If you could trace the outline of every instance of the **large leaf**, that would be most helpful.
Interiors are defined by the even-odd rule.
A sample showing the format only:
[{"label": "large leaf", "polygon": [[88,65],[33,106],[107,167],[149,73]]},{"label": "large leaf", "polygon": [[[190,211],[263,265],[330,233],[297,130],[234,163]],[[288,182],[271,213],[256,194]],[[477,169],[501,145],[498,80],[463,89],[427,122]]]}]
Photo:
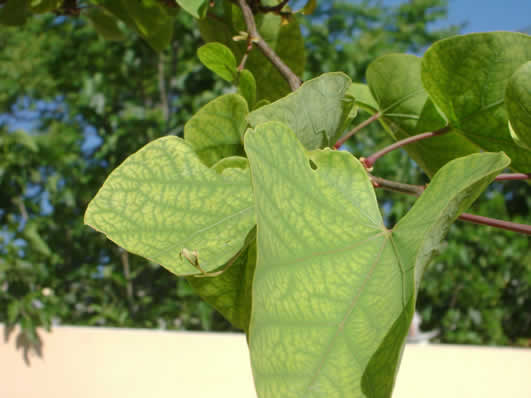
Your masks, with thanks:
[{"label": "large leaf", "polygon": [[246,100],[238,94],[227,94],[213,100],[200,109],[186,124],[184,130],[184,136],[186,141],[190,143],[202,161],[208,166],[212,165],[222,158],[232,156],[243,154],[243,146],[242,142],[244,132],[247,126],[246,117],[248,113],[248,108]]},{"label": "large leaf", "polygon": [[[380,57],[371,63],[367,71],[367,79],[370,90],[375,101],[378,105],[377,110],[382,113],[381,122],[396,141],[424,132],[438,130],[447,124],[429,98],[427,93],[423,87],[421,79],[421,59],[413,55],[399,54],[391,54]],[[478,148],[456,132],[451,132],[442,136],[420,141],[409,145],[404,148],[426,173],[431,176],[441,167],[451,160],[478,151]],[[356,97],[356,90],[362,92],[361,88],[352,87],[351,90]]]},{"label": "large leaf", "polygon": [[[252,284],[256,262],[256,228],[253,228],[246,239],[243,248],[225,264],[207,276],[199,275],[187,277],[188,282],[201,297],[215,308],[235,327],[241,329],[248,334],[252,300]],[[226,157],[211,167],[219,174],[238,172],[234,169],[248,169],[248,159],[241,157]]]},{"label": "large leaf", "polygon": [[510,79],[506,89],[505,100],[508,113],[516,142],[523,147],[531,151],[531,61],[523,65],[514,73]]},{"label": "large leaf", "polygon": [[114,170],[89,205],[85,215],[85,223],[106,234],[108,238],[132,253],[140,255],[160,264],[177,275],[211,272],[229,261],[243,246],[248,233],[255,225],[254,207],[248,170],[231,168],[220,174],[215,170],[207,168],[199,159],[190,146],[178,137],[165,137],[152,142],[125,160],[123,164]]},{"label": "large leaf", "polygon": [[289,127],[277,122],[261,124],[245,135],[245,147],[250,163],[257,218],[258,257],[253,286],[253,300],[249,339],[255,383],[259,398],[298,397],[390,397],[400,356],[415,304],[415,272],[420,273],[430,260],[449,226],[458,215],[510,161],[504,154],[477,154],[450,162],[437,173],[426,191],[400,224],[390,231],[383,224],[372,185],[363,166],[350,154],[339,151],[324,150],[307,153]]},{"label": "large leaf", "polygon": [[262,107],[250,113],[247,118],[251,126],[256,126],[267,121],[281,121],[288,125],[295,133],[304,146],[309,149],[321,148],[326,146],[333,145],[343,132],[348,116],[355,102],[350,97],[346,97],[347,91],[351,85],[351,79],[343,73],[327,73],[306,82],[296,91],[273,103]]},{"label": "large leaf", "polygon": [[[304,64],[305,60],[303,39],[300,28],[296,18],[291,18],[287,24],[283,23],[282,17],[269,13],[256,18],[257,28],[262,37],[283,61],[299,76],[304,72]],[[236,42],[232,38],[247,30],[240,9],[236,6],[229,6],[223,18],[208,17],[199,22],[201,34],[205,41],[222,43],[229,47],[235,55],[239,63],[247,49],[247,40]],[[252,72],[256,80],[257,86],[257,100],[266,99],[273,101],[286,95],[291,91],[289,85],[284,78],[265,56],[259,50],[256,45],[250,53],[245,65],[245,68]]]},{"label": "large leaf", "polygon": [[481,148],[488,151],[504,151],[511,159],[511,167],[522,172],[531,172],[531,152],[517,145],[512,139],[509,131],[507,113],[504,103],[505,91],[508,80],[518,67],[531,59],[531,36],[513,32],[491,32],[458,36],[436,42],[425,54],[422,61],[422,81],[431,98],[446,116],[452,126]]}]

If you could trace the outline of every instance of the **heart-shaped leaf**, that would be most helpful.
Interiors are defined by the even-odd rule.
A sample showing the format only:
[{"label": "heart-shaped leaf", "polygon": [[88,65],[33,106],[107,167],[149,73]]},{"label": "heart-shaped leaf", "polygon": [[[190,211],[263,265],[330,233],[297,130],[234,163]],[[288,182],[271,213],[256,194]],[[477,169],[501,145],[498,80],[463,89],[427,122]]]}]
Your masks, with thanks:
[{"label": "heart-shaped leaf", "polygon": [[387,397],[391,395],[400,355],[415,305],[416,279],[433,256],[451,223],[481,192],[497,173],[508,165],[509,159],[502,153],[476,154],[450,162],[438,172],[425,192],[403,220],[391,231],[384,226],[372,185],[363,166],[351,154],[326,149],[307,153],[292,131],[284,124],[271,122],[259,125],[245,135],[245,148],[249,159],[256,206],[258,260],[254,278],[249,342],[256,389],[260,398],[297,397]]},{"label": "heart-shaped leaf", "polygon": [[422,61],[422,81],[431,98],[446,116],[451,126],[459,131],[480,148],[487,151],[504,151],[511,159],[511,167],[522,172],[531,172],[531,152],[517,145],[511,137],[508,125],[507,111],[504,105],[506,84],[517,68],[531,59],[531,36],[512,32],[490,32],[451,37],[437,42],[425,54]]},{"label": "heart-shaped leaf", "polygon": [[85,216],[85,223],[106,234],[108,238],[127,250],[160,264],[175,274],[186,275],[211,272],[225,264],[240,251],[249,232],[255,225],[254,205],[248,169],[227,169],[220,173],[204,165],[189,145],[180,138],[170,136],[153,141],[127,159],[113,171],[88,207]]},{"label": "heart-shaped leaf", "polygon": [[[367,79],[370,90],[375,101],[378,105],[377,109],[382,115],[380,119],[385,128],[395,140],[401,140],[420,133],[436,130],[446,126],[447,122],[441,115],[430,99],[422,84],[421,77],[421,59],[413,55],[399,54],[391,54],[380,57],[371,63],[367,71]],[[480,149],[456,132],[450,132],[445,135],[424,140],[408,145],[404,148],[426,173],[431,176],[440,168],[453,159],[476,152]]]},{"label": "heart-shaped leaf", "polygon": [[273,103],[262,107],[250,113],[247,118],[251,126],[256,126],[267,121],[280,121],[288,125],[295,133],[304,146],[309,149],[321,148],[326,146],[333,145],[345,129],[345,124],[354,105],[354,100],[346,94],[351,85],[351,79],[343,73],[326,73],[314,79],[307,81],[296,91]]}]

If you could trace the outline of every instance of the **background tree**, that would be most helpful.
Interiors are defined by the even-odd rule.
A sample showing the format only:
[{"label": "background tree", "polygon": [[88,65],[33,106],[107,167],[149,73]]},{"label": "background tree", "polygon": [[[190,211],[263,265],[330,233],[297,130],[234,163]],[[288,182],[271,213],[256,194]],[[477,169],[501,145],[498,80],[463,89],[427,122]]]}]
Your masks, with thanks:
[{"label": "background tree", "polygon": [[[158,55],[140,36],[130,33],[120,42],[103,41],[85,18],[53,17],[36,18],[20,28],[0,28],[0,103],[3,110],[0,167],[0,221],[2,225],[0,272],[0,321],[23,326],[21,338],[36,343],[35,327],[56,321],[70,324],[226,330],[231,326],[193,295],[185,280],[174,278],[158,266],[123,251],[82,224],[82,213],[105,178],[123,159],[154,138],[169,134],[182,134],[184,123],[205,103],[223,91],[232,89],[199,64],[195,52],[202,42],[198,28],[185,13],[177,13],[171,45]],[[495,230],[497,241],[490,245],[479,244],[492,235],[487,227],[452,227],[450,238],[457,242],[430,268],[418,305],[429,327],[439,327],[443,341],[506,344],[529,338],[529,292],[527,238]],[[457,32],[457,27],[433,31],[429,24],[446,16],[446,1],[408,1],[397,7],[383,7],[375,1],[321,4],[304,30],[307,53],[305,80],[326,71],[344,70],[356,81],[362,81],[369,62],[386,52],[419,52],[433,41]],[[491,201],[478,204],[478,211],[505,213],[514,221],[529,220],[529,185],[504,183],[493,186],[487,194]],[[418,168],[398,151],[377,163],[380,176],[418,184],[426,181]],[[391,143],[386,133],[372,126],[346,144],[356,154]],[[378,192],[390,225],[413,201],[401,195]],[[479,267],[471,266],[470,259],[480,259]]]}]

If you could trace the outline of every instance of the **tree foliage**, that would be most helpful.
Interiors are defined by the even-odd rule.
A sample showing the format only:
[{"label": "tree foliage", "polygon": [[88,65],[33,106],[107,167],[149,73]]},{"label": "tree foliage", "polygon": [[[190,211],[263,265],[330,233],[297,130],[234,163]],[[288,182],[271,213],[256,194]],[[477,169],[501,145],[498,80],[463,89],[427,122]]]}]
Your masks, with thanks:
[{"label": "tree foliage", "polygon": [[[404,338],[416,303],[430,326],[441,327],[441,341],[526,344],[530,325],[527,238],[477,227],[449,226],[510,163],[513,170],[529,174],[528,65],[531,58],[531,39],[524,34],[490,33],[441,39],[457,30],[428,30],[428,24],[445,15],[445,1],[407,2],[395,8],[381,7],[377,2],[320,4],[291,9],[282,2],[218,2],[211,10],[205,0],[172,1],[95,1],[85,11],[74,1],[5,1],[0,11],[0,23],[22,27],[1,29],[5,66],[0,72],[0,102],[3,108],[0,213],[2,225],[0,319],[23,327],[23,338],[38,343],[35,327],[54,322],[222,330],[235,327],[247,332],[256,383],[260,397],[333,394],[354,390],[369,396],[390,396]],[[405,150],[417,164],[396,152],[379,161],[374,173],[387,179],[431,184],[408,212],[413,200],[378,191],[382,215],[376,201],[375,180],[365,171],[369,164],[346,153],[329,150],[349,128],[371,116],[382,125],[345,144],[357,156],[390,143],[435,129],[440,136],[408,145]],[[487,189],[488,202],[479,202],[475,210],[486,215],[503,214],[523,223],[529,218],[529,185],[497,182]],[[191,287],[234,325],[226,324],[192,294]],[[88,205],[85,221],[124,249],[82,226],[82,214]],[[423,270],[441,248],[448,229],[451,239],[432,267]],[[438,39],[422,58],[389,52],[419,52]],[[188,280],[170,278],[157,264]],[[484,244],[490,236],[497,236],[492,245]],[[275,348],[275,360],[266,355]]]}]

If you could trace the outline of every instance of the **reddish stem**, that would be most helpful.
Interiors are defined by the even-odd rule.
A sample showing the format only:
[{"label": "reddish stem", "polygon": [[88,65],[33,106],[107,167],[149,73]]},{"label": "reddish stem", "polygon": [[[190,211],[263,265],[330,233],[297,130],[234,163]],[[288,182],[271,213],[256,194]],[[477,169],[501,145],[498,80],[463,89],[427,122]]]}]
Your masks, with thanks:
[{"label": "reddish stem", "polygon": [[334,148],[337,149],[341,147],[347,140],[359,131],[365,127],[378,119],[382,116],[382,113],[378,112],[366,120],[355,127],[344,136],[341,138],[335,143]]},{"label": "reddish stem", "polygon": [[[459,219],[465,221],[477,224],[490,226],[511,231],[531,235],[531,226],[523,224],[516,223],[480,216],[464,213],[462,213]],[[417,196],[421,195],[425,188],[424,186],[405,184],[376,177],[369,174],[372,183],[375,188],[382,188],[388,190]]]},{"label": "reddish stem", "polygon": [[250,37],[248,39],[248,44],[245,52],[240,63],[237,68],[237,69],[240,73],[245,67],[246,62],[248,58],[250,52],[253,48],[253,43]]},{"label": "reddish stem", "polygon": [[432,137],[442,135],[450,131],[450,127],[448,126],[433,132],[429,132],[416,135],[396,142],[390,145],[375,153],[367,158],[363,158],[362,161],[368,170],[370,170],[374,164],[379,158],[392,151],[398,148],[402,147],[411,143],[415,142]]},{"label": "reddish stem", "polygon": [[531,235],[531,226],[529,225],[522,224],[505,221],[466,213],[462,213],[459,218],[461,220],[477,224],[485,225],[507,230],[520,233]]},{"label": "reddish stem", "polygon": [[516,180],[526,180],[530,178],[531,174],[517,173],[513,173],[515,174],[502,174],[498,175],[495,179],[497,181]]}]

